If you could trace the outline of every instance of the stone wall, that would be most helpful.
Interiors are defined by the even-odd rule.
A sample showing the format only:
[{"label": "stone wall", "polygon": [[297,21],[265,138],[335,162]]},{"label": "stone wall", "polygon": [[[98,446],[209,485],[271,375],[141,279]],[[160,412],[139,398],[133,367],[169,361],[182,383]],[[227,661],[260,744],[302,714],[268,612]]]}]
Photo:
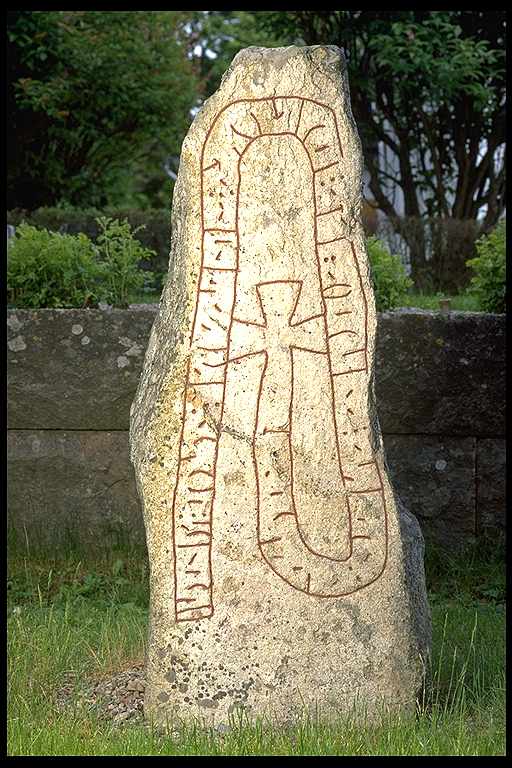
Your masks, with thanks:
[{"label": "stone wall", "polygon": [[[25,541],[54,547],[72,543],[111,546],[117,542],[143,543],[144,532],[128,450],[129,409],[136,388],[156,307],[140,306],[125,310],[9,310],[8,315],[8,504],[10,531]],[[454,312],[448,314],[403,310],[379,315],[376,369],[376,395],[390,472],[400,496],[420,521],[426,535],[449,547],[483,534],[505,531],[504,463],[505,459],[505,316]]]}]

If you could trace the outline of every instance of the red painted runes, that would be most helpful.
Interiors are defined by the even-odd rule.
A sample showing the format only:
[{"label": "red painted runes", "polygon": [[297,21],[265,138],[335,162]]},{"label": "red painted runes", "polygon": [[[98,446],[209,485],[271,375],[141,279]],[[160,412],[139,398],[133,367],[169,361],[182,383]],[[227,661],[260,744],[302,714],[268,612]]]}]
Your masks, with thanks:
[{"label": "red painted runes", "polygon": [[[258,362],[259,380],[255,409],[252,455],[257,492],[257,543],[262,558],[274,573],[291,587],[315,598],[333,598],[348,595],[372,584],[382,575],[387,562],[388,528],[382,468],[371,445],[371,425],[357,420],[354,397],[369,386],[368,298],[355,243],[347,234],[340,184],[344,161],[335,111],[318,101],[294,96],[236,100],[216,114],[201,151],[201,200],[202,256],[190,342],[190,357],[186,375],[177,477],[172,506],[176,621],[197,620],[213,616],[212,541],[220,426],[223,422],[228,367],[253,357]],[[285,257],[264,267],[265,282],[252,269],[248,251],[253,240],[243,232],[243,184],[249,162],[257,162],[262,141],[269,147],[278,141],[303,160],[303,184],[311,187],[311,255],[303,269]],[[324,377],[327,407],[325,430],[333,436],[333,502],[342,511],[346,524],[347,549],[343,556],[323,555],[309,540],[300,521],[301,496],[296,446],[304,429],[301,418],[308,408],[307,370]],[[276,473],[272,457],[280,456],[280,473]]]}]

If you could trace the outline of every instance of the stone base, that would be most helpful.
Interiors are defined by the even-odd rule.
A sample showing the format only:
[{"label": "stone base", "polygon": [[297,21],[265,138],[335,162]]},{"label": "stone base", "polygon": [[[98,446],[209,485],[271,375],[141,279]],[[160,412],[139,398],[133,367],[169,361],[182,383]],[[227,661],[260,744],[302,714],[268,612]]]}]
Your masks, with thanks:
[{"label": "stone base", "polygon": [[246,512],[237,532],[238,545],[227,543],[226,530],[235,520],[230,512],[216,533],[226,544],[211,562],[216,585],[224,594],[210,619],[175,623],[171,596],[162,581],[163,569],[158,565],[152,574],[151,641],[148,649],[145,709],[146,717],[163,726],[183,721],[212,725],[226,724],[240,708],[251,717],[270,717],[274,724],[287,725],[308,716],[327,720],[349,715],[377,720],[383,711],[412,712],[421,693],[430,647],[430,613],[426,597],[423,564],[423,539],[417,520],[399,504],[398,524],[391,520],[389,558],[384,576],[361,592],[338,599],[321,600],[297,591],[275,577],[250,541],[254,539],[251,510],[245,507],[246,496],[238,487],[236,492]]}]

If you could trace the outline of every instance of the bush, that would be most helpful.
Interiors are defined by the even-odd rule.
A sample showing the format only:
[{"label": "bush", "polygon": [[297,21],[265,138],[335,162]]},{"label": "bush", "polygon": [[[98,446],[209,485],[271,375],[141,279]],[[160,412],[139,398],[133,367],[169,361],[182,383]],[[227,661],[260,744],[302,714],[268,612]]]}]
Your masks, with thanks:
[{"label": "bush", "polygon": [[106,218],[98,218],[97,223],[100,233],[97,246],[83,233],[72,235],[50,232],[25,223],[20,224],[13,239],[9,242],[7,278],[8,302],[20,307],[38,308],[42,307],[63,308],[95,306],[101,301],[120,306],[126,306],[131,294],[141,290],[146,276],[151,277],[152,273],[140,269],[139,261],[153,254],[135,240],[128,221],[119,222]]},{"label": "bush", "polygon": [[475,242],[480,233],[480,226],[477,221],[470,219],[461,220],[448,217],[402,217],[391,219],[380,215],[375,234],[391,252],[400,255],[403,263],[409,263],[416,290],[426,293],[445,293],[449,295],[458,295],[466,289],[470,280],[470,271],[465,262],[476,255]]},{"label": "bush", "polygon": [[95,241],[99,234],[98,217],[105,216],[112,219],[127,220],[131,226],[135,238],[148,249],[141,267],[155,272],[163,273],[168,269],[170,242],[170,211],[162,209],[137,209],[122,207],[108,207],[101,210],[94,208],[79,209],[75,208],[43,207],[30,212],[23,209],[13,209],[7,212],[7,223],[17,227],[23,220],[37,227],[67,234],[84,233]]},{"label": "bush", "polygon": [[407,275],[404,267],[399,257],[390,253],[381,241],[375,237],[367,238],[367,247],[373,280],[375,293],[376,307],[378,311],[383,311],[393,309],[397,307],[401,298],[413,284],[411,279]]},{"label": "bush", "polygon": [[492,232],[481,237],[476,243],[477,257],[468,260],[467,264],[474,272],[468,292],[476,297],[480,307],[483,311],[501,313],[506,312],[506,288],[505,284],[506,266],[506,227],[504,219],[495,228]]},{"label": "bush", "polygon": [[103,272],[102,266],[98,263],[93,245],[86,235],[80,234],[74,236],[51,233],[47,230],[39,230],[29,224],[23,223],[18,227],[15,237],[9,242],[7,278],[8,301],[22,307],[84,307],[96,303],[102,299],[106,287],[100,283]]},{"label": "bush", "polygon": [[154,253],[141,245],[134,235],[144,227],[142,225],[133,230],[126,219],[122,222],[106,217],[99,217],[97,221],[100,233],[97,239],[97,245],[102,265],[105,270],[105,279],[108,287],[107,292],[107,298],[110,303],[124,306],[128,304],[130,294],[141,292],[146,278],[153,274],[143,270],[139,267],[139,263]]}]

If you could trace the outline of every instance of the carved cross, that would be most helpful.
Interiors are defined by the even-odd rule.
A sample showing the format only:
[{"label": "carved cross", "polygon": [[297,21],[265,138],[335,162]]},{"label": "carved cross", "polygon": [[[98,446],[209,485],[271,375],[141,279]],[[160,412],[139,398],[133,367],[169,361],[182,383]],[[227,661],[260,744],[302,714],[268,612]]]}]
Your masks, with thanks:
[{"label": "carved cross", "polygon": [[327,350],[324,316],[320,314],[300,321],[294,321],[302,289],[302,280],[262,282],[255,286],[264,322],[256,322],[234,317],[231,333],[229,362],[236,362],[244,357],[265,353],[265,362],[260,391],[258,432],[279,431],[289,428],[289,417],[293,388],[293,374],[292,348],[326,354]]}]

